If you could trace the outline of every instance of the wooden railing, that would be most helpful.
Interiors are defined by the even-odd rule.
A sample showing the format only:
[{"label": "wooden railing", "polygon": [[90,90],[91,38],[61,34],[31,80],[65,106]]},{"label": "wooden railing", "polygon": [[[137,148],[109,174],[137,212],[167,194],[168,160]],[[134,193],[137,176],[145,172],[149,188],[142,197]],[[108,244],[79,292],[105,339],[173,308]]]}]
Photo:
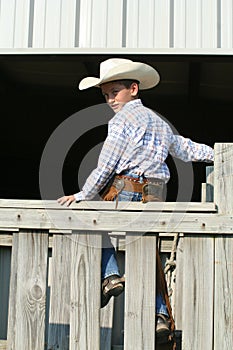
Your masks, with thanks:
[{"label": "wooden railing", "polygon": [[170,234],[181,233],[178,245],[174,315],[177,329],[182,331],[182,350],[228,350],[233,348],[233,180],[233,144],[215,144],[214,177],[214,202],[186,203],[119,203],[116,210],[114,203],[98,202],[83,202],[73,205],[69,208],[60,207],[55,201],[0,200],[0,244],[12,246],[9,297],[7,339],[1,343],[0,347],[15,350],[40,350],[44,349],[79,350],[111,350],[111,330],[112,314],[100,308],[101,232],[125,232],[125,271],[126,275],[124,317],[124,350],[156,350],[155,335],[156,247],[158,235],[162,233]]}]

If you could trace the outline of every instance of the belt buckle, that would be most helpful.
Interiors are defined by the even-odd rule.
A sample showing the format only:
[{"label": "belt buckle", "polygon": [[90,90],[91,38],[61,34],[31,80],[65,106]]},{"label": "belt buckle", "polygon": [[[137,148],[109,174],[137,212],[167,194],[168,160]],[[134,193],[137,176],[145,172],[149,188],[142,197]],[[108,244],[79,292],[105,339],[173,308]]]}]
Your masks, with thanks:
[{"label": "belt buckle", "polygon": [[121,178],[115,177],[114,182],[113,180],[113,185],[117,190],[118,192],[122,191],[125,185],[124,180],[125,179]]}]

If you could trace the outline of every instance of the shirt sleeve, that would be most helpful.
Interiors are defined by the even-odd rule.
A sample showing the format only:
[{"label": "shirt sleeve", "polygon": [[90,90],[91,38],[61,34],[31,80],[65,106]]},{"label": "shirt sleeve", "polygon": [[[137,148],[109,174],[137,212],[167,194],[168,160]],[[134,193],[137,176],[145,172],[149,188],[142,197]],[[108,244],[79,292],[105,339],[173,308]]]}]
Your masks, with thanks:
[{"label": "shirt sleeve", "polygon": [[211,147],[207,145],[195,142],[188,138],[184,138],[183,136],[173,134],[172,137],[172,141],[170,145],[169,152],[171,155],[182,160],[186,162],[191,161],[196,162],[200,161],[201,162],[205,162],[209,163],[214,161],[214,149]]},{"label": "shirt sleeve", "polygon": [[75,194],[74,194],[76,201],[86,200],[90,200],[106,185],[113,175],[117,164],[126,146],[126,137],[124,131],[124,125],[122,128],[118,125],[112,125],[109,128],[109,133],[104,143],[101,151],[99,157],[97,166],[91,173],[87,179],[81,191]]}]

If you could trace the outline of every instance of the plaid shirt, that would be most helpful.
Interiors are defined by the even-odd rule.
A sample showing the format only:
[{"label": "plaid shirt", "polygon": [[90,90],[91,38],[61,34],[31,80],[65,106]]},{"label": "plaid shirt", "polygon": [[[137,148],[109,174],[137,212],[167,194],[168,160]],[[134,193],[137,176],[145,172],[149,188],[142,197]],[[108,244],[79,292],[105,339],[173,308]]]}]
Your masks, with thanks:
[{"label": "plaid shirt", "polygon": [[123,171],[129,171],[135,174],[163,179],[167,183],[170,177],[170,173],[167,165],[165,162],[168,155],[169,154],[186,162],[191,161],[197,161],[212,162],[214,159],[214,149],[204,144],[197,143],[187,138],[174,134],[170,126],[158,115],[153,111],[143,105],[140,99],[136,99],[127,103],[123,107],[108,123],[108,134],[100,153],[97,166],[91,173],[87,179],[81,191],[75,194],[76,201],[85,200],[90,200],[107,184],[114,174],[119,174]]}]

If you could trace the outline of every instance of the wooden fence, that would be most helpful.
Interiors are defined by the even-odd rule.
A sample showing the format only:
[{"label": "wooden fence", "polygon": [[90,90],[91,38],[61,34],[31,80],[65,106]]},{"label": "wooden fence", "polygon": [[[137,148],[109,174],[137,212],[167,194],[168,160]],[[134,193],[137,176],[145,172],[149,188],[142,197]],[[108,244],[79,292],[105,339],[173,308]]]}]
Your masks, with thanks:
[{"label": "wooden fence", "polygon": [[[67,208],[60,207],[55,201],[0,200],[0,246],[12,246],[9,288],[9,302],[1,319],[7,318],[7,339],[1,341],[0,349],[25,350],[59,349],[64,350],[111,350],[111,338],[113,311],[113,299],[108,307],[100,310],[100,291],[101,231],[120,233],[125,232],[125,263],[126,283],[124,297],[124,350],[149,350],[156,349],[155,332],[156,245],[159,234],[173,235],[178,232],[180,236],[176,256],[177,260],[175,298],[173,311],[176,323],[176,328],[182,332],[182,350],[228,350],[233,348],[233,174],[233,144],[217,144],[215,146],[214,179],[214,202],[186,203],[119,203],[117,210],[114,203],[98,202],[82,202]],[[1,289],[5,281],[1,280]]]}]

